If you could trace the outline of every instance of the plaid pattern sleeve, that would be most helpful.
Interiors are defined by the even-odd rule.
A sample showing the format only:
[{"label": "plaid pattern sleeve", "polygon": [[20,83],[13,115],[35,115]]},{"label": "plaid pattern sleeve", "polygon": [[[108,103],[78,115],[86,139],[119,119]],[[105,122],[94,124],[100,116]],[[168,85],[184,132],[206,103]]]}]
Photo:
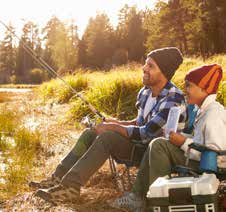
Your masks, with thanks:
[{"label": "plaid pattern sleeve", "polygon": [[138,106],[137,126],[128,126],[127,129],[128,134],[131,139],[140,140],[146,142],[151,140],[156,137],[163,136],[163,132],[165,127],[168,116],[169,111],[172,106],[181,106],[181,113],[179,121],[178,131],[182,131],[184,129],[186,118],[186,109],[184,97],[182,93],[176,86],[169,82],[168,82],[160,94],[157,98],[156,104],[147,117],[144,121],[143,113],[146,101],[148,97],[151,93],[151,90],[147,88],[142,90],[138,95],[138,100],[136,105]]}]

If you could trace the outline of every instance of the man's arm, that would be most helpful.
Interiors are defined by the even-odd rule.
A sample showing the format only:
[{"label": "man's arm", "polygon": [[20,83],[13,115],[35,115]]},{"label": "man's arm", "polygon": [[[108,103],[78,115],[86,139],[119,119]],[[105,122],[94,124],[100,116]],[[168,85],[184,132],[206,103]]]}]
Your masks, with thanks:
[{"label": "man's arm", "polygon": [[102,123],[104,124],[100,124],[96,126],[95,130],[98,135],[106,131],[111,131],[116,132],[125,137],[129,137],[128,136],[127,130],[125,126],[113,123]]},{"label": "man's arm", "polygon": [[[158,137],[163,135],[163,130],[164,130],[170,108],[176,105],[178,103],[174,102],[168,102],[168,103],[163,105],[165,108],[162,109],[151,118],[145,125],[141,126],[129,126],[127,127],[128,135],[131,139],[140,140],[145,140],[145,139]],[[184,105],[184,109],[181,104],[181,108],[183,108],[180,115],[180,121],[178,122],[182,122],[184,121],[186,117],[186,112],[185,107]]]},{"label": "man's arm", "polygon": [[122,121],[112,118],[109,118],[105,119],[105,122],[108,123],[112,123],[125,126],[132,125],[136,125],[136,117],[135,119],[126,121],[122,120]]}]

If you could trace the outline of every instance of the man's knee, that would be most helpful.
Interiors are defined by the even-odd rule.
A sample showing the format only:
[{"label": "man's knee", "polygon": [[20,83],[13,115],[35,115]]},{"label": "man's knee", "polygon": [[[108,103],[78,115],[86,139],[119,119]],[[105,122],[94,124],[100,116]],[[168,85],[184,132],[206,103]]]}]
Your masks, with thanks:
[{"label": "man's knee", "polygon": [[114,143],[115,140],[117,143],[119,135],[119,134],[115,132],[111,131],[106,131],[102,133],[98,136],[98,140],[99,140],[104,143]]},{"label": "man's knee", "polygon": [[83,143],[88,147],[92,144],[95,139],[97,135],[95,131],[95,130],[87,128],[88,129],[86,129],[81,133],[80,138],[81,142],[85,142]]},{"label": "man's knee", "polygon": [[96,136],[95,130],[88,128],[87,128],[82,132],[81,136]]},{"label": "man's knee", "polygon": [[120,142],[120,135],[118,133],[111,131],[106,131],[102,133],[98,136],[97,141],[97,142],[101,142],[106,150],[110,150],[111,152],[116,146],[118,149]]}]

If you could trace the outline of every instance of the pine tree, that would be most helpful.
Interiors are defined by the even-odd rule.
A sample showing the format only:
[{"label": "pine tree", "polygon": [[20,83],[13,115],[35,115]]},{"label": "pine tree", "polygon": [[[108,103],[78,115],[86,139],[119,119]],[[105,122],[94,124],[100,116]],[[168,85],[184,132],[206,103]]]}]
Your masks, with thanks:
[{"label": "pine tree", "polygon": [[14,29],[12,25],[10,23],[9,26],[9,31],[8,29],[5,33],[5,36],[3,40],[0,45],[0,74],[1,78],[0,83],[9,83],[10,81],[10,76],[14,74],[15,70],[15,62],[16,52],[14,44],[14,36],[13,38]]},{"label": "pine tree", "polygon": [[41,47],[38,28],[37,29],[37,25],[30,21],[28,21],[24,26],[22,32],[23,30],[23,33],[20,40],[17,52],[16,65],[16,75],[19,81],[24,82],[29,82],[29,75],[31,70],[36,67],[39,66],[34,60],[31,55],[26,50],[26,46],[28,46],[32,51],[36,51],[39,52]]},{"label": "pine tree", "polygon": [[78,41],[77,26],[75,25],[73,19],[71,22],[68,26],[61,21],[56,17],[52,17],[43,30],[44,35],[45,47],[45,59],[54,69],[59,71],[59,73],[62,73],[74,70],[78,63]]},{"label": "pine tree", "polygon": [[119,22],[116,33],[117,33],[118,43],[118,48],[126,49],[128,53],[128,59],[131,61],[136,61],[140,62],[141,60],[144,56],[145,51],[144,46],[145,38],[145,34],[143,26],[142,12],[137,11],[137,10],[136,6],[130,7],[126,5],[120,10],[119,15]]},{"label": "pine tree", "polygon": [[105,66],[110,66],[114,47],[114,34],[112,26],[110,25],[109,18],[104,14],[98,14],[94,19],[90,18],[88,25],[82,38],[83,43],[80,42],[80,48],[82,43],[85,44],[86,49],[85,52],[86,57],[85,62],[86,60],[86,65],[93,68],[102,68]]}]

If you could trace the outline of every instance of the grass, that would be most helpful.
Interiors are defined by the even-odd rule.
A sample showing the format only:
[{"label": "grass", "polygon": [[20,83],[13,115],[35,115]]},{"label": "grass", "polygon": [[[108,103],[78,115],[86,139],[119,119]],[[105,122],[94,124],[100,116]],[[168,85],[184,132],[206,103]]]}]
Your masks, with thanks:
[{"label": "grass", "polygon": [[[68,102],[73,95],[74,95],[72,91],[65,83],[60,80],[51,80],[50,82],[42,84],[42,86],[38,89],[38,93],[42,95],[41,96],[44,101],[45,102],[49,100],[50,99],[54,100],[55,102],[62,103]],[[74,76],[71,76],[69,75],[64,78],[65,82],[69,84],[72,88],[79,92],[82,90],[87,88],[88,86],[88,81],[87,77],[82,74],[83,73],[79,73]]]},{"label": "grass", "polygon": [[16,111],[7,109],[7,107],[6,106],[2,106],[1,108],[0,106],[0,132],[5,134],[6,135],[12,135],[15,131],[15,129],[18,124],[19,116],[17,112]]},{"label": "grass", "polygon": [[0,93],[0,103],[2,103],[8,101],[9,101],[10,98],[9,97],[7,93]]},{"label": "grass", "polygon": [[1,172],[1,177],[6,182],[0,184],[0,199],[8,199],[9,197],[27,189],[26,183],[33,170],[33,165],[35,161],[38,154],[40,154],[42,137],[39,131],[32,132],[22,126],[19,120],[20,118],[18,114],[14,111],[5,107],[0,107],[0,151],[3,153],[4,163],[6,165],[6,169],[4,172],[4,176]]},{"label": "grass", "polygon": [[[142,86],[141,77],[142,73],[140,64],[130,64],[115,68],[108,72],[91,71],[79,73],[65,77],[65,80],[72,84],[71,82],[75,82],[73,86],[75,87],[77,91],[82,91],[82,95],[98,110],[108,116],[113,116],[122,119],[130,119],[136,116],[136,108],[134,107],[137,93]],[[92,114],[88,107],[78,98],[69,99],[72,95],[65,85],[58,80],[53,80],[40,86],[39,93],[43,99],[47,99],[56,102],[69,102],[72,106],[69,116],[77,121],[80,121],[82,117],[88,114]],[[172,80],[179,88],[183,90],[184,84],[184,77],[189,70],[205,64],[219,63],[226,71],[226,55],[216,55],[204,61],[200,58],[185,58],[183,63],[177,71]],[[223,103],[222,86],[220,83],[218,94],[218,101]],[[224,80],[226,80],[226,75],[224,71]]]},{"label": "grass", "polygon": [[3,136],[3,133],[0,133],[0,150],[1,152],[5,152],[10,149],[11,145],[10,144],[7,140],[4,134]]},{"label": "grass", "polygon": [[[124,70],[124,72],[117,70],[107,73],[103,74],[103,76],[99,77],[99,73],[92,73],[93,78],[98,80],[91,82],[93,87],[88,87],[90,88],[83,93],[87,101],[91,103],[98,110],[107,115],[110,115],[115,117],[124,118],[132,118],[136,110],[135,107],[131,107],[132,104],[134,106],[136,99],[136,95],[133,94],[138,92],[141,86],[141,81],[136,79],[136,70],[130,71]],[[75,99],[72,103],[73,107],[70,111],[74,119],[79,120],[88,113],[91,113],[88,107],[82,103],[80,99]]]},{"label": "grass", "polygon": [[41,142],[41,136],[40,132],[36,130],[36,131],[33,132],[23,127],[19,129],[18,128],[14,135],[15,145],[16,143],[15,150],[18,152],[23,154],[29,152],[34,153],[32,152],[36,152],[40,150],[41,145],[40,140]]},{"label": "grass", "polygon": [[37,156],[41,149],[41,142],[42,138],[40,132],[36,131],[35,132],[31,132],[27,129],[26,128],[22,128],[17,130],[14,136],[15,144],[16,144],[14,149],[12,149],[8,158],[10,158],[11,162],[7,164],[6,175],[4,178],[6,182],[2,187],[3,191],[6,191],[1,194],[7,198],[20,192],[27,190],[27,185],[26,185],[30,175],[32,174],[33,168],[33,164],[36,160],[36,156]]}]

